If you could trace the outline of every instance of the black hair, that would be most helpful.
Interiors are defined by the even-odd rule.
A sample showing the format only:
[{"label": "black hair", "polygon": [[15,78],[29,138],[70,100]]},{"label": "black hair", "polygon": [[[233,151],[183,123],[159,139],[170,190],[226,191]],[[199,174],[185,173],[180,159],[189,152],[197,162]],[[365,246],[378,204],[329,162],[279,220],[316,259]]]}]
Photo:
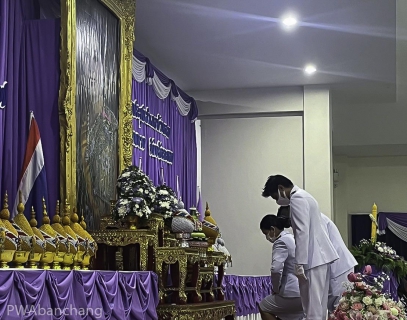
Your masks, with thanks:
[{"label": "black hair", "polygon": [[275,215],[267,215],[265,216],[264,216],[260,223],[260,229],[263,230],[269,230],[272,228],[270,227],[275,227],[279,229],[279,230],[283,230],[290,227],[290,224],[288,224],[288,219],[280,217],[278,217]]},{"label": "black hair", "polygon": [[284,176],[280,175],[273,175],[275,176],[270,176],[267,180],[265,186],[264,185],[262,196],[266,198],[271,196],[273,194],[278,192],[278,186],[281,185],[288,188],[293,186],[293,182]]},{"label": "black hair", "polygon": [[289,220],[290,216],[290,206],[280,206],[277,213],[277,217],[281,217],[288,218]]}]

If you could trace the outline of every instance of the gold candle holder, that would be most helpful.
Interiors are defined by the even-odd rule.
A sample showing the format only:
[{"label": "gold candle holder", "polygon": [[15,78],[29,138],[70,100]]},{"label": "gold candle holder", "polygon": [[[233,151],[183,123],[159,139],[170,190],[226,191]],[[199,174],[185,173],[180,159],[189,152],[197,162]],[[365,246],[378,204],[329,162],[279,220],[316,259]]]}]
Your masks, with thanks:
[{"label": "gold candle holder", "polygon": [[51,268],[51,264],[55,261],[54,260],[55,255],[58,250],[59,243],[58,236],[54,229],[50,225],[50,220],[48,216],[46,208],[45,200],[43,197],[42,201],[43,205],[43,214],[42,225],[39,229],[43,236],[44,240],[45,251],[42,256],[40,262],[40,268],[47,270]]},{"label": "gold candle holder", "polygon": [[17,208],[17,214],[14,220],[14,224],[21,230],[21,234],[19,234],[17,241],[18,241],[17,250],[15,254],[13,262],[14,262],[16,268],[24,268],[24,265],[28,260],[33,249],[32,241],[32,237],[34,236],[33,232],[28,222],[23,213],[24,211],[24,205],[22,202],[22,193],[23,192],[19,191],[19,202]]}]

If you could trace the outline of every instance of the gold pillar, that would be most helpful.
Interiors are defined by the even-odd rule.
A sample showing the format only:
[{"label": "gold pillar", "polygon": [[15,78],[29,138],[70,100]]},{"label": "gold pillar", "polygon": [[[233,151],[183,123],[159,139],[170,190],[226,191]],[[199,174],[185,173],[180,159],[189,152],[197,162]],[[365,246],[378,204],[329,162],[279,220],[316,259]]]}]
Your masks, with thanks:
[{"label": "gold pillar", "polygon": [[372,222],[371,229],[371,240],[372,242],[376,242],[377,234],[377,206],[375,203],[372,208],[372,215],[374,219]]}]

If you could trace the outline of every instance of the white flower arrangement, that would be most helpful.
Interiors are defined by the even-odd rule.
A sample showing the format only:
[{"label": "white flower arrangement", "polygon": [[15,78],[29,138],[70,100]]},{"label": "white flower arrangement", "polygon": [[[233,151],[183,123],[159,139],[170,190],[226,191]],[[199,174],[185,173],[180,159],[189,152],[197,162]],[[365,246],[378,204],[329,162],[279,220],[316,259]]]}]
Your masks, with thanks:
[{"label": "white flower arrangement", "polygon": [[177,209],[178,200],[177,199],[174,191],[169,187],[164,184],[156,188],[156,196],[155,200],[152,204],[152,208],[154,212],[163,215],[164,219],[170,218]]}]

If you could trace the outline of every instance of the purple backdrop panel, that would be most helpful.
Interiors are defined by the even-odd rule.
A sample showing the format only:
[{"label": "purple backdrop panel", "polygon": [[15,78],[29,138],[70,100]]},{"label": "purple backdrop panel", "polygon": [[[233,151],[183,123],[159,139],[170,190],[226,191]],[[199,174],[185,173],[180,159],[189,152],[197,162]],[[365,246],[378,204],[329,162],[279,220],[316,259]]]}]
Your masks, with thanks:
[{"label": "purple backdrop panel", "polygon": [[[164,134],[154,129],[137,119],[133,120],[134,140],[139,147],[135,147],[133,151],[133,164],[139,166],[141,160],[143,170],[151,179],[156,186],[162,184],[160,173],[162,167],[163,170],[165,183],[177,192],[177,175],[179,178],[179,193],[187,209],[197,205],[197,157],[195,125],[188,116],[182,116],[179,112],[176,103],[171,99],[171,95],[162,100],[157,97],[153,87],[145,82],[139,83],[133,79],[132,98],[137,104],[133,104],[133,116],[139,111],[145,112],[148,106],[148,113],[156,117],[159,115],[166,126]],[[169,150],[173,154],[173,158],[168,163],[150,155],[149,144],[160,142],[162,148]],[[140,140],[145,138],[145,144],[141,146]]]},{"label": "purple backdrop panel", "polygon": [[225,275],[224,277],[222,286],[225,294],[225,299],[235,301],[237,316],[245,316],[258,313],[258,311],[256,303],[260,302],[262,299],[271,294],[272,286],[270,276],[261,276],[255,277],[247,276]]},{"label": "purple backdrop panel", "polygon": [[24,270],[20,271],[10,270],[0,270],[0,319],[41,319],[45,320],[68,319],[76,320],[89,319],[139,319],[152,320],[157,319],[156,308],[158,304],[158,290],[157,277],[154,273],[146,272],[80,271],[64,271]]},{"label": "purple backdrop panel", "polygon": [[387,220],[388,219],[396,223],[405,227],[407,227],[407,214],[405,213],[390,213],[380,212],[378,216],[379,232],[384,232],[388,225]]},{"label": "purple backdrop panel", "polygon": [[[54,208],[58,196],[59,186],[59,128],[58,107],[59,73],[60,21],[55,19],[43,20],[29,20],[35,18],[35,10],[31,9],[32,1],[20,0],[1,0],[0,32],[3,36],[0,41],[7,45],[0,48],[0,66],[5,62],[7,67],[0,67],[8,82],[7,95],[7,107],[2,111],[0,136],[0,142],[3,141],[0,150],[0,156],[2,160],[0,176],[0,198],[2,198],[6,189],[9,195],[9,203],[13,203],[16,195],[27,141],[30,111],[34,111],[40,129],[47,174],[49,207]],[[2,22],[8,21],[7,30]],[[3,38],[5,30],[7,31],[7,39]],[[51,215],[55,210],[51,210]]]}]

